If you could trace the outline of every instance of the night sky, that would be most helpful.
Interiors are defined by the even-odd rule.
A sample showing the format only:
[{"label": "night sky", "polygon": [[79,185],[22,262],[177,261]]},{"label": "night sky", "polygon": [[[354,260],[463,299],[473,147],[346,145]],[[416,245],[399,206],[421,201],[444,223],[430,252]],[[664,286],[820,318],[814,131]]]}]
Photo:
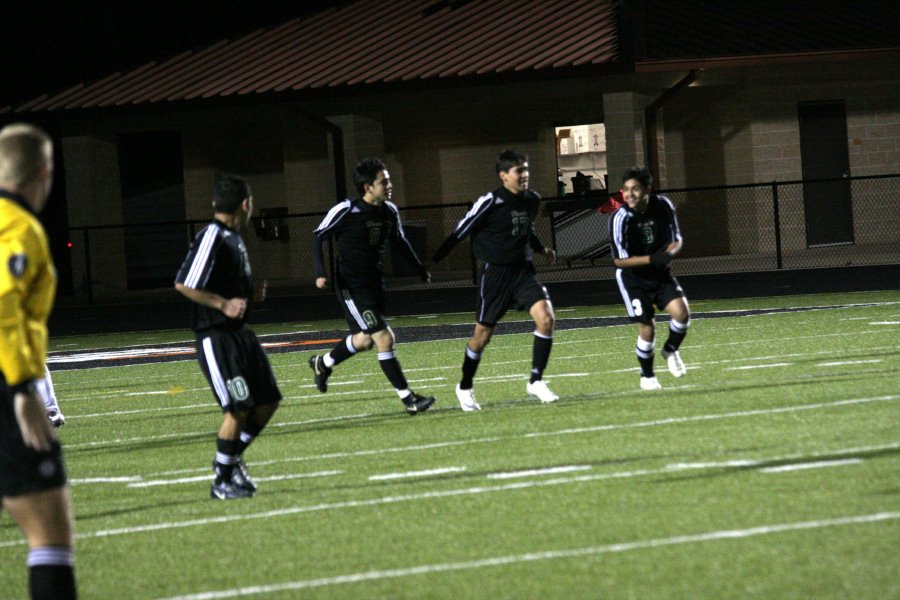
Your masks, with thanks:
[{"label": "night sky", "polygon": [[41,94],[60,91],[75,84],[100,78],[119,70],[127,70],[153,60],[160,60],[189,49],[198,49],[222,39],[238,37],[260,27],[272,26],[331,5],[346,3],[339,0],[313,0],[240,2],[177,2],[170,0],[147,0],[143,2],[35,2],[24,4],[17,9],[4,11],[0,36],[4,69],[0,105],[26,101]]}]

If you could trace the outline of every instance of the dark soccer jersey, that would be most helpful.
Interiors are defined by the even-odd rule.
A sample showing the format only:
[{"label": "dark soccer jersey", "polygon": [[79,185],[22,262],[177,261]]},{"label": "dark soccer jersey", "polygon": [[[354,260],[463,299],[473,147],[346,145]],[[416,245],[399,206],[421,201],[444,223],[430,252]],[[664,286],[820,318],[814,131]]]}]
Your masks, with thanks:
[{"label": "dark soccer jersey", "polygon": [[[635,212],[625,204],[615,212],[609,222],[612,258],[623,259],[633,256],[649,255],[672,242],[682,239],[673,203],[666,196],[650,195],[646,210],[642,213]],[[638,276],[653,278],[659,277],[663,273],[668,273],[668,267],[661,269],[650,265],[628,269]]]},{"label": "dark soccer jersey", "polygon": [[242,318],[229,318],[219,310],[193,303],[193,318],[192,327],[196,332],[211,328],[232,330],[242,327],[250,312],[253,295],[253,287],[250,264],[245,244],[238,232],[229,228],[219,221],[213,221],[198,233],[174,281],[193,289],[210,291],[227,299],[238,297],[247,299],[247,307]]},{"label": "dark soccer jersey", "polygon": [[338,257],[338,278],[344,286],[384,286],[383,267],[384,254],[390,241],[397,243],[399,248],[424,275],[425,269],[405,235],[397,206],[388,201],[377,205],[370,204],[359,198],[345,200],[332,207],[318,227],[314,230],[312,247],[315,277],[326,277],[322,247],[325,239],[332,238],[336,241]]},{"label": "dark soccer jersey", "polygon": [[537,236],[534,230],[534,222],[540,202],[540,195],[530,190],[520,195],[515,195],[502,187],[479,198],[434,255],[434,260],[438,261],[448,255],[452,248],[468,235],[472,236],[473,251],[478,259],[485,263],[501,265],[529,265],[532,259],[532,250],[540,253],[544,253],[544,245]]}]

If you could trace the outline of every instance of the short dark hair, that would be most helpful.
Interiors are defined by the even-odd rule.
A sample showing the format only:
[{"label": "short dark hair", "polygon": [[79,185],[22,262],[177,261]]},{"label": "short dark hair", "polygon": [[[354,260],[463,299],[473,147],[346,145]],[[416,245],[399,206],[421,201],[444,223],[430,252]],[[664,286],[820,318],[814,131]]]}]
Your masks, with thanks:
[{"label": "short dark hair", "polygon": [[239,209],[243,201],[251,196],[250,186],[244,178],[236,175],[224,175],[217,182],[214,189],[214,209],[216,212],[229,213],[234,213]]},{"label": "short dark hair", "polygon": [[653,185],[653,177],[649,170],[645,167],[633,166],[625,172],[622,178],[623,183],[628,180],[635,179],[639,181],[643,187],[650,189]]},{"label": "short dark hair", "polygon": [[496,170],[498,174],[501,172],[506,172],[513,167],[523,164],[528,161],[528,156],[511,150],[504,150],[498,157],[496,164]]},{"label": "short dark hair", "polygon": [[374,157],[370,157],[362,160],[357,166],[354,172],[353,177],[354,184],[359,194],[364,195],[364,185],[373,185],[376,178],[380,171],[386,170],[386,166],[381,159]]}]

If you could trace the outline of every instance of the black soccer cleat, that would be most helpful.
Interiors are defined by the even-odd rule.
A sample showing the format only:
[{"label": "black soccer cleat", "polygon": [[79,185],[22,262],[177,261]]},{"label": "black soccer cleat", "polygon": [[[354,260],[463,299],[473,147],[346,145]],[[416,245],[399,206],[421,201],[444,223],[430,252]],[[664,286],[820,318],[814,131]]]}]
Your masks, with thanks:
[{"label": "black soccer cleat", "polygon": [[322,357],[318,355],[315,355],[309,358],[309,365],[314,374],[314,382],[319,392],[323,393],[327,392],[327,381],[332,372],[332,369],[325,366]]},{"label": "black soccer cleat", "polygon": [[421,396],[412,391],[411,394],[402,400],[407,412],[411,417],[425,411],[435,403],[436,399],[432,396]]},{"label": "black soccer cleat", "polygon": [[254,494],[257,490],[257,486],[250,476],[249,472],[242,458],[239,458],[237,463],[234,466],[232,474],[232,482],[237,486],[247,490]]},{"label": "black soccer cleat", "polygon": [[234,481],[227,481],[223,479],[216,478],[211,485],[210,492],[210,497],[214,499],[225,500],[230,500],[248,498],[253,497],[253,492],[237,485]]}]

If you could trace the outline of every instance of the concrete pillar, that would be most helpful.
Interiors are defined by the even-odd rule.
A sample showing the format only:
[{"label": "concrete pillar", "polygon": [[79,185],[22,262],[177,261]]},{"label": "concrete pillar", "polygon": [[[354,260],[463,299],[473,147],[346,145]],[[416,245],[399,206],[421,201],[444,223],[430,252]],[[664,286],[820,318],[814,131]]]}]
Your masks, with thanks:
[{"label": "concrete pillar", "polygon": [[385,159],[385,147],[383,126],[381,121],[358,115],[340,115],[328,117],[328,120],[340,127],[343,133],[345,168],[348,195],[352,196],[356,195],[352,175],[356,166],[362,159],[373,156]]},{"label": "concrete pillar", "polygon": [[649,97],[632,92],[625,93],[605,94],[603,98],[604,106],[604,119],[606,127],[607,165],[609,176],[609,185],[611,189],[618,189],[622,173],[633,165],[644,166],[646,161],[644,122],[644,108],[651,101]]}]

